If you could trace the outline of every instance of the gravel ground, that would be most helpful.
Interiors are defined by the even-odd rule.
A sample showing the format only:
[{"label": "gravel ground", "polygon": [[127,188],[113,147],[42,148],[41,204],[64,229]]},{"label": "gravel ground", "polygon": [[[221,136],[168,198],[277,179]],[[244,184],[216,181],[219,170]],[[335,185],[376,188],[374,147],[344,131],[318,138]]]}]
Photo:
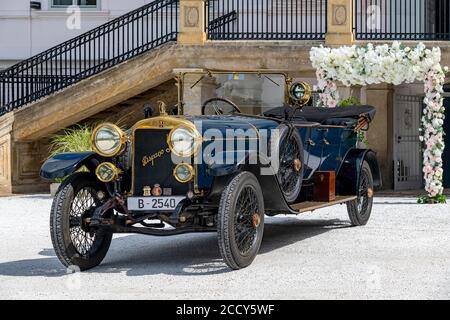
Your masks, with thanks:
[{"label": "gravel ground", "polygon": [[0,299],[270,299],[450,299],[450,211],[448,205],[425,206],[416,204],[412,198],[376,198],[372,218],[367,227],[349,228],[345,206],[337,206],[297,217],[284,217],[268,218],[261,252],[252,266],[244,270],[231,272],[221,261],[217,247],[215,234],[195,234],[163,238],[130,235],[116,236],[103,265],[85,273],[68,274],[54,255],[50,238],[48,222],[51,199],[46,195],[0,198]]}]

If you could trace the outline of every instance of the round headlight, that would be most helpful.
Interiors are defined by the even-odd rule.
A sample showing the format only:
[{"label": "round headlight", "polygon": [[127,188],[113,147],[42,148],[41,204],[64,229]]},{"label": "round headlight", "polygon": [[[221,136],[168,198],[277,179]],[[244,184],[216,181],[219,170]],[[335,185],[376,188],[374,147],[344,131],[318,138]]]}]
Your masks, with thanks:
[{"label": "round headlight", "polygon": [[99,180],[106,183],[113,181],[119,178],[120,172],[121,172],[116,166],[111,163],[107,162],[103,163],[102,163],[97,167],[96,171],[96,175]]},{"label": "round headlight", "polygon": [[176,128],[170,133],[169,138],[169,144],[171,151],[175,153],[177,156],[184,157],[189,157],[193,155],[196,151],[198,147],[199,143],[199,136],[196,131],[188,128],[180,127],[181,128]]},{"label": "round headlight", "polygon": [[289,94],[289,95],[292,101],[296,104],[304,105],[304,104],[308,103],[311,97],[311,89],[310,85],[304,82],[297,82],[299,83],[295,83],[290,87]]},{"label": "round headlight", "polygon": [[175,167],[173,175],[179,182],[184,183],[191,181],[194,176],[194,170],[192,166],[188,164],[183,163],[181,164],[180,164]]},{"label": "round headlight", "polygon": [[123,151],[125,147],[126,143],[126,135],[120,128],[115,125],[111,124],[102,124],[95,129],[92,135],[91,140],[91,144],[93,149],[99,154],[106,157],[112,157],[117,155]]}]

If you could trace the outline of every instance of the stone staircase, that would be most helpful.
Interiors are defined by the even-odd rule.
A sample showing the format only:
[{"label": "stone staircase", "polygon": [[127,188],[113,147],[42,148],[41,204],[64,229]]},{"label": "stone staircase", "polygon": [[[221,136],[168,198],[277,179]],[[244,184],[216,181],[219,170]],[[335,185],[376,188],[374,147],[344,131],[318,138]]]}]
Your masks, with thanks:
[{"label": "stone staircase", "polygon": [[53,134],[74,124],[87,122],[92,123],[108,120],[126,119],[126,125],[130,125],[143,118],[144,104],[149,103],[155,105],[158,100],[165,100],[169,105],[177,103],[177,91],[175,85],[173,70],[186,67],[228,70],[245,70],[266,69],[290,71],[290,76],[314,76],[314,72],[309,65],[309,46],[299,43],[281,43],[273,42],[236,44],[210,42],[203,45],[186,45],[173,42],[167,44],[129,60],[32,103],[7,113],[0,117],[0,194],[38,192],[48,190],[48,182],[42,181],[38,175],[40,166],[48,156],[48,138]]},{"label": "stone staircase", "polygon": [[[267,69],[289,71],[291,76],[315,76],[309,61],[309,51],[312,45],[320,45],[321,41],[298,42],[288,41],[254,41],[250,42],[224,41],[206,41],[204,22],[200,19],[197,28],[190,27],[178,33],[178,0],[157,0],[78,37],[18,64],[0,73],[0,194],[23,193],[48,191],[48,183],[39,177],[40,166],[49,155],[49,137],[65,128],[81,123],[97,123],[101,121],[124,121],[124,126],[130,126],[143,117],[144,104],[156,105],[157,100],[163,100],[173,106],[177,101],[177,91],[175,86],[173,70],[179,68],[201,68],[221,70],[244,70]],[[94,45],[106,43],[109,32],[122,32],[123,28],[136,28],[137,24],[146,27],[146,17],[155,11],[174,10],[172,27],[166,27],[166,33],[158,32],[151,34],[140,33],[139,41],[127,47],[125,37],[111,48],[119,47],[119,51],[108,53],[111,49],[93,51]],[[86,63],[75,60],[81,48],[82,53],[87,48]],[[63,68],[64,59],[67,55],[69,68]],[[19,89],[10,89],[15,84]]]}]

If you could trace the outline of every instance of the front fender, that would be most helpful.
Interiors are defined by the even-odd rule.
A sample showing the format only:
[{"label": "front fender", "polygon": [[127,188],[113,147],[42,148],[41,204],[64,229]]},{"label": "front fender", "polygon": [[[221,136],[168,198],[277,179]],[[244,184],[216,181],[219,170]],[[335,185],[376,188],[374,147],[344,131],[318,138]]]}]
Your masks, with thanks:
[{"label": "front fender", "polygon": [[274,169],[269,165],[263,165],[260,163],[250,165],[249,158],[258,155],[260,162],[269,163],[269,158],[262,154],[249,153],[239,159],[241,160],[234,164],[224,165],[213,165],[208,168],[208,172],[214,179],[214,181],[210,192],[208,196],[211,201],[216,202],[220,201],[223,191],[234,177],[239,173],[245,171],[253,173],[258,180],[262,188],[265,205],[265,210],[267,215],[282,214],[297,214],[297,212],[290,207],[286,201],[280,186]]},{"label": "front fender", "polygon": [[48,180],[52,180],[66,177],[75,172],[83,166],[87,167],[89,171],[93,172],[98,165],[102,161],[102,157],[93,152],[85,152],[83,153],[64,153],[56,155],[46,161],[43,165],[40,172],[41,177]]},{"label": "front fender", "polygon": [[374,183],[374,187],[378,188],[382,187],[381,174],[375,152],[369,149],[352,149],[348,151],[337,173],[336,184],[337,194],[339,195],[352,196],[358,194],[357,187],[358,189],[360,174],[364,161],[367,161],[371,169]]}]

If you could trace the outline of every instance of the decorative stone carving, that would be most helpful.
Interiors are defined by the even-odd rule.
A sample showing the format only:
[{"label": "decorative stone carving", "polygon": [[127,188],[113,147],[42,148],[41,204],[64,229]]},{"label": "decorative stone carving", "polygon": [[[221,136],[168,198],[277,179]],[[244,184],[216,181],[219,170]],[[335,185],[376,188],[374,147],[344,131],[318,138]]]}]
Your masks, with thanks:
[{"label": "decorative stone carving", "polygon": [[205,24],[206,4],[205,0],[180,0],[180,7],[181,17],[180,15],[181,23],[179,33],[177,39],[178,43],[183,44],[203,44],[207,41],[207,36],[205,30]]},{"label": "decorative stone carving", "polygon": [[14,163],[14,167],[18,169],[18,175],[17,177],[20,182],[26,179],[33,179],[39,180],[39,175],[40,167],[42,163],[45,158],[41,149],[40,142],[24,143],[17,143],[16,141],[14,150],[15,152]]},{"label": "decorative stone carving", "polygon": [[347,22],[347,10],[346,6],[342,5],[333,5],[333,10],[332,8],[333,15],[332,24],[338,26],[345,25]]},{"label": "decorative stone carving", "polygon": [[194,28],[198,28],[199,26],[200,19],[199,8],[194,6],[186,6],[185,9],[184,25],[185,27]]}]

